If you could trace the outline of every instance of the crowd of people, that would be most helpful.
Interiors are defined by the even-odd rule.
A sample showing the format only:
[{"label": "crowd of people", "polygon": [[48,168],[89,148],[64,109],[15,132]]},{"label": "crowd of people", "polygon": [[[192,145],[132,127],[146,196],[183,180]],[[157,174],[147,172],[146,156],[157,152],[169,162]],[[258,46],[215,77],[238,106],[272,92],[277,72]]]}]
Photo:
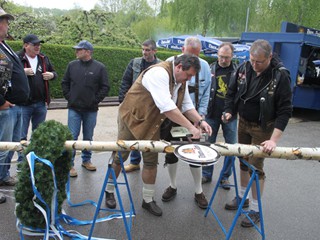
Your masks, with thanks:
[{"label": "crowd of people", "polygon": [[[196,37],[189,37],[185,41],[181,54],[162,61],[156,57],[156,43],[150,39],[142,43],[142,56],[132,59],[124,72],[119,93],[118,140],[173,140],[169,130],[174,126],[186,127],[193,139],[199,139],[203,133],[208,134],[210,143],[215,143],[221,125],[225,143],[237,143],[261,145],[263,151],[270,154],[275,149],[280,138],[287,125],[292,112],[290,76],[279,59],[273,55],[271,46],[266,40],[255,40],[250,49],[250,60],[238,66],[232,61],[234,49],[232,43],[226,42],[221,44],[217,53],[217,61],[209,66],[207,62],[199,57],[202,42]],[[15,142],[27,139],[30,121],[34,130],[46,119],[47,107],[50,102],[49,82],[58,78],[48,57],[41,52],[41,41],[36,35],[30,34],[23,39],[23,49],[16,54],[6,42],[9,21],[14,17],[0,8],[0,86],[0,141]],[[83,140],[93,141],[94,129],[97,121],[98,105],[107,95],[110,88],[106,65],[93,59],[93,45],[85,39],[73,47],[77,58],[69,63],[61,82],[63,94],[68,103],[68,125],[74,140],[77,140],[82,129]],[[133,151],[120,153],[125,161],[130,156],[130,163],[124,167],[126,172],[138,171],[142,160],[142,208],[156,216],[162,216],[162,211],[155,200],[158,153]],[[212,181],[213,167],[201,167],[190,164],[190,169],[194,182],[194,200],[198,207],[205,209],[209,206],[201,185]],[[161,198],[163,202],[170,202],[177,194],[176,176],[178,169],[178,158],[173,154],[166,154],[165,161],[170,181]],[[0,151],[0,186],[14,186],[17,180],[9,174],[13,151]],[[240,186],[239,197],[225,204],[225,210],[237,210],[240,202],[244,195],[251,173],[247,166],[240,160]],[[244,208],[250,207],[249,215],[255,224],[260,221],[256,187],[253,183],[251,201],[245,200]],[[220,185],[223,190],[230,190],[231,167],[236,157],[229,156],[224,158],[223,175]],[[242,159],[256,168],[259,176],[261,195],[263,194],[265,174],[263,167],[264,158],[248,157]],[[111,209],[116,208],[115,187],[110,180],[105,190],[105,205]],[[93,153],[84,149],[81,154],[83,168],[89,171],[96,170],[91,158]],[[119,157],[115,154],[113,165],[117,178],[121,169]],[[74,167],[75,152],[73,153],[70,177],[79,176]],[[253,227],[252,222],[245,218],[241,222],[242,227]],[[0,192],[0,203],[4,203],[7,198]],[[20,153],[18,161],[23,161],[24,156]]]}]

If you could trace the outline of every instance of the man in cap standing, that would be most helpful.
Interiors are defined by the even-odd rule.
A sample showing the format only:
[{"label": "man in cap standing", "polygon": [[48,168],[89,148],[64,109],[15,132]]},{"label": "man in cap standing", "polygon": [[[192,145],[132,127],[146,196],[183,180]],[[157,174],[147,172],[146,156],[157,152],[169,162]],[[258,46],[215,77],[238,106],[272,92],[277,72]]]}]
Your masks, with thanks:
[{"label": "man in cap standing", "polygon": [[[16,142],[20,141],[22,117],[21,116],[21,109],[20,105],[28,99],[29,93],[29,87],[27,78],[25,74],[24,69],[18,57],[15,53],[5,41],[8,34],[9,20],[14,20],[13,16],[7,13],[0,7],[0,59],[1,57],[0,66],[0,141],[7,142],[15,141]],[[13,151],[0,151],[0,186],[14,186],[16,182],[16,179],[10,176],[10,167]],[[0,194],[0,204],[6,201],[5,195]]]},{"label": "man in cap standing", "polygon": [[[45,121],[47,112],[47,107],[50,103],[49,80],[53,80],[57,78],[57,74],[54,69],[47,56],[40,52],[42,40],[40,40],[37,36],[33,34],[28,34],[23,40],[23,49],[17,53],[24,67],[24,71],[28,78],[30,90],[30,94],[28,100],[23,104],[22,109],[22,123],[21,140],[27,140],[28,131],[30,120],[32,123],[32,132],[37,128],[39,124]],[[21,162],[23,159],[22,154],[19,154],[18,162]]]},{"label": "man in cap standing", "polygon": [[[73,47],[75,50],[77,59],[69,63],[61,83],[64,97],[68,102],[68,126],[73,136],[73,140],[77,140],[80,132],[81,124],[82,122],[83,140],[92,141],[94,129],[96,124],[98,105],[107,95],[110,87],[109,86],[107,71],[104,64],[95,60],[92,58],[93,50],[93,46],[89,41],[84,40],[79,42],[79,44]],[[82,166],[89,171],[96,171],[96,167],[91,162],[91,151],[83,150],[81,155],[82,159]],[[74,162],[75,152],[74,150],[72,161],[72,168],[70,171],[70,177],[76,177],[77,173],[74,167]]]}]

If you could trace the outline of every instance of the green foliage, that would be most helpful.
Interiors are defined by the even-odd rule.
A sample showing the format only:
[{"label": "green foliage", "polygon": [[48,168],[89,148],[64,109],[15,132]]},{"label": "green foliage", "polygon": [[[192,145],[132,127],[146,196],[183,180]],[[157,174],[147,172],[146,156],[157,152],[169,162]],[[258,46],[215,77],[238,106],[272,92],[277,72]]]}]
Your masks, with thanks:
[{"label": "green foliage", "polygon": [[28,34],[32,33],[37,35],[40,39],[44,40],[48,39],[45,37],[51,34],[51,30],[54,26],[54,24],[52,20],[52,18],[48,17],[47,18],[40,21],[39,22],[39,18],[31,14],[25,12],[17,15],[16,16],[15,14],[16,20],[11,22],[10,25],[10,29],[13,29],[10,33],[13,38],[18,39],[22,39]]},{"label": "green foliage", "polygon": [[[37,34],[40,38],[46,41],[42,48],[43,52],[48,55],[59,75],[58,80],[51,82],[51,93],[54,98],[62,97],[60,83],[67,65],[71,60],[75,59],[74,50],[70,47],[84,39],[89,40],[95,46],[94,58],[104,63],[108,70],[111,89],[109,96],[117,96],[123,73],[130,59],[141,56],[140,45],[145,39],[150,38],[157,40],[162,37],[186,34],[200,34],[208,36],[218,36],[239,37],[245,29],[247,12],[249,9],[248,31],[267,32],[279,32],[281,21],[287,21],[303,25],[308,27],[319,28],[320,16],[318,12],[318,1],[314,0],[305,1],[301,0],[228,0],[205,0],[201,1],[195,0],[165,0],[157,1],[135,0],[100,0],[93,10],[85,11],[78,8],[69,11],[61,10],[36,9],[19,6],[7,1],[1,1],[1,6],[8,12],[13,14],[16,18],[10,25],[10,33],[18,42],[9,43],[16,50],[21,49],[23,36],[29,33]],[[168,53],[164,52],[165,56],[175,55],[177,52]],[[163,50],[159,49],[159,57]],[[156,8],[156,4],[160,4],[159,8]]]},{"label": "green foliage", "polygon": [[[30,143],[24,152],[25,155],[32,151],[39,157],[48,160],[53,164],[57,183],[58,193],[57,192],[58,213],[61,213],[61,210],[63,202],[66,198],[66,191],[65,187],[68,179],[68,174],[71,167],[71,151],[64,150],[64,144],[66,140],[72,140],[72,136],[67,126],[65,126],[58,122],[53,120],[49,120],[39,125],[37,129],[33,132]],[[30,169],[26,159],[20,164],[21,171],[18,175],[18,183],[16,184],[15,195],[17,205],[16,210],[16,215],[25,226],[32,227],[44,228],[46,223],[40,211],[34,206],[33,201],[34,193],[32,187],[30,176]],[[34,170],[35,185],[42,198],[50,207],[54,189],[52,173],[50,167],[40,162],[36,162]],[[38,198],[34,201],[45,209],[45,206]]]},{"label": "green foliage", "polygon": [[109,13],[98,9],[94,9],[89,11],[73,10],[68,14],[60,18],[58,26],[56,31],[60,33],[59,35],[55,35],[50,39],[49,43],[70,44],[85,39],[93,43],[93,44],[109,46],[138,46],[139,41],[135,33],[127,26],[119,26],[119,24],[114,21],[115,15],[114,13]]},{"label": "green foliage", "polygon": [[247,13],[249,9],[248,31],[267,32],[279,32],[281,21],[287,21],[313,28],[319,28],[320,16],[318,12],[318,0],[311,0],[307,1],[301,0],[224,0],[160,0],[156,1],[150,0],[100,0],[93,10],[87,11],[77,8],[68,11],[55,9],[34,8],[19,6],[7,1],[1,1],[1,6],[8,12],[13,14],[16,18],[11,24],[10,33],[16,40],[21,40],[26,33],[34,33],[38,35],[48,43],[53,43],[67,45],[86,39],[97,45],[104,46],[129,47],[136,47],[147,38],[152,38],[156,40],[160,37],[166,37],[170,35],[187,34],[201,34],[205,36],[238,37],[245,30]]},{"label": "green foliage", "polygon": [[[142,55],[140,48],[131,49],[127,48],[118,48],[104,47],[94,46],[94,51],[93,58],[101,62],[106,66],[108,74],[109,79],[109,83],[111,87],[109,94],[109,96],[118,96],[119,89],[124,71],[125,71],[126,67],[131,59]],[[69,62],[75,59],[75,51],[72,47],[75,43],[73,45],[69,45],[43,44],[41,51],[48,56],[55,69],[58,74],[58,79],[50,82],[51,98],[63,98],[61,86],[61,80],[62,80],[67,66]],[[166,59],[170,56],[178,54],[179,53],[175,51],[159,50],[157,56],[162,59]],[[16,52],[22,48],[22,42],[10,41],[9,44]]]}]

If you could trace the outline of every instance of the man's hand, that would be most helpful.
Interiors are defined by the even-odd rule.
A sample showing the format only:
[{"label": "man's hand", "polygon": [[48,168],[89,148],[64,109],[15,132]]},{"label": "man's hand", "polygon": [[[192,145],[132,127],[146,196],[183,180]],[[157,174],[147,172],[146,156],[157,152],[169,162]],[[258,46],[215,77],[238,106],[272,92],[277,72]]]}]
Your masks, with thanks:
[{"label": "man's hand", "polygon": [[204,120],[202,121],[201,122],[201,123],[199,127],[201,128],[202,132],[204,132],[208,134],[210,137],[212,134],[212,129],[210,125]]},{"label": "man's hand", "polygon": [[33,76],[34,74],[34,73],[32,69],[33,68],[24,68],[25,74],[28,76]]},{"label": "man's hand", "polygon": [[276,144],[282,135],[282,130],[275,128],[273,131],[272,135],[270,139],[265,141],[260,144],[263,147],[262,151],[266,153],[270,154],[275,150],[276,146]]},{"label": "man's hand", "polygon": [[0,106],[0,110],[5,110],[10,108],[11,107],[16,106],[8,101],[7,101],[2,105]]},{"label": "man's hand", "polygon": [[54,74],[51,72],[44,72],[46,73],[42,73],[43,79],[46,80],[50,80],[54,78]]},{"label": "man's hand", "polygon": [[192,128],[188,129],[188,130],[192,136],[191,138],[194,139],[200,139],[201,137],[201,131],[200,129],[195,127],[192,125]]},{"label": "man's hand", "polygon": [[226,123],[232,118],[232,114],[230,113],[224,113],[223,115],[222,113],[221,120],[225,123]]},{"label": "man's hand", "polygon": [[276,146],[276,142],[275,142],[271,140],[268,140],[261,143],[262,148],[263,146],[262,151],[269,154],[270,154],[275,150]]}]

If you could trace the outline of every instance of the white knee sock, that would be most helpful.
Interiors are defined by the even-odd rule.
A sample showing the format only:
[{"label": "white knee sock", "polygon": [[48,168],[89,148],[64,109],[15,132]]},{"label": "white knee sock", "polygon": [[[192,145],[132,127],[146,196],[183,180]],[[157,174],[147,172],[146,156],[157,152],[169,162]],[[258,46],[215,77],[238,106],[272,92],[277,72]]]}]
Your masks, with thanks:
[{"label": "white knee sock", "polygon": [[152,202],[155,194],[155,184],[144,184],[143,182],[143,198],[146,203],[148,203]]},{"label": "white knee sock", "polygon": [[178,163],[173,163],[175,164],[167,164],[168,171],[170,179],[170,186],[175,189],[177,189],[176,183],[176,179],[177,167]]},{"label": "white knee sock", "polygon": [[196,168],[192,167],[190,167],[190,170],[194,180],[195,188],[195,193],[198,194],[202,193],[203,192],[202,187],[201,181],[202,175],[202,168],[200,167]]},{"label": "white knee sock", "polygon": [[[240,186],[239,197],[242,198],[243,198],[244,195],[246,190],[246,187],[244,187]],[[247,200],[249,197],[249,193],[251,192],[249,192],[246,198]]]},{"label": "white knee sock", "polygon": [[111,183],[107,183],[106,191],[110,193],[114,193],[115,186],[113,186],[115,185]]},{"label": "white knee sock", "polygon": [[250,206],[250,210],[257,212],[259,212],[258,200],[252,199]]}]

